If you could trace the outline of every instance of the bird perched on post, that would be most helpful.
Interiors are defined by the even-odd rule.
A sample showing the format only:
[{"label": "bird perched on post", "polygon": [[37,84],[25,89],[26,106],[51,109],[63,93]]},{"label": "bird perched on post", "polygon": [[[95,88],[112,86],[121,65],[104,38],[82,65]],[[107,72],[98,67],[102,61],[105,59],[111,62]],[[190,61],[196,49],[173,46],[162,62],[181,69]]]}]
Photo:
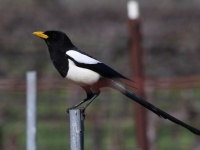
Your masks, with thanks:
[{"label": "bird perched on post", "polygon": [[82,87],[86,91],[87,97],[83,100],[71,108],[76,108],[84,103],[86,103],[83,110],[85,110],[88,106],[100,93],[100,89],[104,87],[109,87],[119,91],[123,94],[156,114],[160,117],[167,119],[186,128],[195,134],[200,135],[200,130],[197,129],[181,121],[156,107],[142,98],[138,96],[130,90],[124,85],[123,80],[131,81],[131,80],[122,75],[110,67],[98,60],[87,54],[76,47],[71,41],[66,34],[60,31],[47,31],[43,32],[34,32],[33,34],[43,39],[47,44],[51,60],[52,60],[53,64],[62,77],[70,80]]}]

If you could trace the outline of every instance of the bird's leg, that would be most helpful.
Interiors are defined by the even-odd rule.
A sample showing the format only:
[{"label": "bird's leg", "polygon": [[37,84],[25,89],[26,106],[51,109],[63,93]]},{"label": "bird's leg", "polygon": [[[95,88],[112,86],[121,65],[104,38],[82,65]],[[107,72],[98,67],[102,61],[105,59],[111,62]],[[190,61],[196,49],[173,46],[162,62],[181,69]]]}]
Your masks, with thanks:
[{"label": "bird's leg", "polygon": [[99,89],[95,90],[94,89],[90,89],[86,91],[87,97],[87,98],[83,100],[74,106],[67,109],[67,111],[68,113],[70,109],[77,108],[78,107],[87,101],[90,101],[84,106],[83,107],[82,111],[85,112],[85,110],[94,100],[100,93],[100,90]]},{"label": "bird's leg", "polygon": [[95,94],[91,91],[91,89],[84,87],[82,88],[86,91],[87,97],[83,100],[81,101],[77,104],[76,105],[69,108],[67,108],[67,111],[68,113],[70,109],[73,109],[78,107],[87,101],[94,97]]},{"label": "bird's leg", "polygon": [[85,109],[93,102],[98,95],[95,95],[92,97],[93,98],[89,100],[87,104],[83,107]]},{"label": "bird's leg", "polygon": [[94,97],[94,94],[92,93],[87,93],[87,98],[86,98],[71,108],[76,108],[84,103]]},{"label": "bird's leg", "polygon": [[92,90],[94,95],[93,96],[83,108],[82,111],[84,112],[87,107],[91,104],[100,93],[100,90],[98,89],[96,90]]}]

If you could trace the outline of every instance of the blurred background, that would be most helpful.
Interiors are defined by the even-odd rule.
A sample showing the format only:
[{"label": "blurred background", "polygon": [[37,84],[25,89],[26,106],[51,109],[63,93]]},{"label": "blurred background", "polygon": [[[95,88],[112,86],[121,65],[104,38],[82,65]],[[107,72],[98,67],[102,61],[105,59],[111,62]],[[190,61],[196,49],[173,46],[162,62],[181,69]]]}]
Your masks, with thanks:
[{"label": "blurred background", "polygon": [[[33,31],[61,30],[65,32],[71,39],[76,46],[102,61],[128,77],[132,75],[130,54],[129,47],[129,40],[130,36],[129,32],[127,14],[127,0],[76,0],[72,1],[64,0],[20,0],[16,1],[8,0],[1,0],[0,3],[0,150],[21,150],[26,149],[26,99],[25,76],[27,71],[32,70],[37,71],[38,79],[38,110],[37,114],[38,120],[38,150],[69,149],[69,129],[68,114],[65,112],[66,108],[73,105],[85,97],[85,93],[77,86],[73,85],[62,79],[51,63],[47,49],[46,44],[41,40],[32,35]],[[139,0],[140,8],[141,26],[144,70],[145,74],[145,90],[146,98],[157,106],[189,124],[198,128],[200,127],[200,57],[200,0]],[[133,102],[116,91],[110,90],[105,90],[92,104],[87,111],[85,125],[85,149],[104,150],[128,150],[137,148],[135,129],[134,112]],[[149,148],[152,150],[196,150],[200,149],[200,138],[187,130],[166,120],[161,119],[154,114],[148,111],[148,128]]]}]

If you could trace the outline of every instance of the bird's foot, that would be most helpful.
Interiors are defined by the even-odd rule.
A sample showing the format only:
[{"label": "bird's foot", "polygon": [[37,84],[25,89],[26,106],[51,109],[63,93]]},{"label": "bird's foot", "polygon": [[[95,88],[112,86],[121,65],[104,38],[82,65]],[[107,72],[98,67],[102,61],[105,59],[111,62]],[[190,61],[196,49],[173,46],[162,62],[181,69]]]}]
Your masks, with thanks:
[{"label": "bird's foot", "polygon": [[70,110],[78,108],[77,109],[80,109],[82,114],[86,114],[85,113],[86,108],[85,107],[77,108],[78,107],[72,106],[74,107],[67,108],[66,112],[69,113]]},{"label": "bird's foot", "polygon": [[75,109],[75,107],[70,107],[69,109],[68,107],[66,111],[69,115],[69,111],[72,109]]},{"label": "bird's foot", "polygon": [[[77,108],[80,109],[81,113],[81,117],[83,121],[85,118],[85,108],[83,107],[81,108]],[[76,107],[70,107],[69,109],[68,107],[66,111],[69,115],[69,111],[73,109],[76,109]]]}]

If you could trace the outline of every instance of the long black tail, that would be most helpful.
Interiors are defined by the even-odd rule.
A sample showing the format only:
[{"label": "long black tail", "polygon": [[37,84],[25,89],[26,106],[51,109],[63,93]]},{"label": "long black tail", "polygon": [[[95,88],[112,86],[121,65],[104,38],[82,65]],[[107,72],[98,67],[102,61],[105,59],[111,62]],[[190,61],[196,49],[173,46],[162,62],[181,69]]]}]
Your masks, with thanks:
[{"label": "long black tail", "polygon": [[171,121],[184,127],[189,130],[193,133],[199,135],[200,135],[200,130],[197,129],[181,121],[165,112],[158,108],[153,105],[142,98],[138,96],[131,91],[126,88],[121,84],[117,82],[113,81],[109,81],[111,82],[111,87],[119,91],[131,99],[135,101],[140,104],[146,108],[150,110],[156,114],[160,117],[165,118],[163,119],[167,119]]}]

